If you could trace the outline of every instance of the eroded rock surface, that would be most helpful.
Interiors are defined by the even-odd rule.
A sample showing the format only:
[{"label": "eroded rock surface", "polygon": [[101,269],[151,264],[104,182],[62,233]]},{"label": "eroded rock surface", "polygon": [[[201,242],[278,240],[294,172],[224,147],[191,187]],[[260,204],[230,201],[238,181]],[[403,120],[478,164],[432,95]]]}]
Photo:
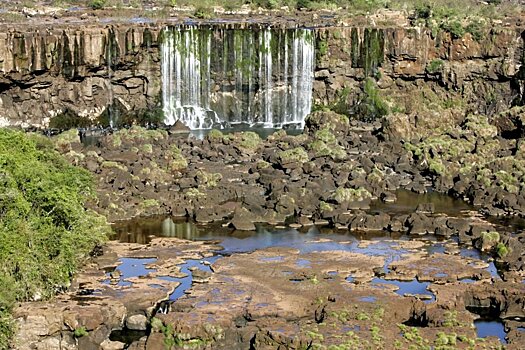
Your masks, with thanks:
[{"label": "eroded rock surface", "polygon": [[[69,292],[58,295],[53,301],[24,303],[14,310],[14,317],[17,322],[18,330],[14,342],[17,349],[122,349],[118,342],[110,342],[109,337],[113,330],[126,329],[145,331],[149,328],[149,320],[159,306],[160,302],[167,299],[179,284],[177,280],[165,280],[162,276],[185,276],[180,270],[179,265],[189,259],[200,259],[211,255],[211,250],[218,248],[208,244],[170,239],[154,239],[149,245],[110,243],[104,249],[104,254],[88,265],[75,279]],[[142,260],[146,261],[146,265],[142,266]],[[122,271],[118,268],[127,265]],[[126,264],[132,259],[132,264]]]}]

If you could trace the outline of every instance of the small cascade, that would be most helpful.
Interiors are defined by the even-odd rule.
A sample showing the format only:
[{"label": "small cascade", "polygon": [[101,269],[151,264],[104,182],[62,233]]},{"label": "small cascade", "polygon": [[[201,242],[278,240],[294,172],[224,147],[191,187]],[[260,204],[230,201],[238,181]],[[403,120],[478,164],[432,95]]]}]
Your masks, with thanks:
[{"label": "small cascade", "polygon": [[228,28],[217,26],[180,26],[166,28],[163,33],[164,38],[161,50],[162,54],[162,98],[166,124],[171,125],[180,120],[192,129],[226,128],[239,124],[272,128],[286,125],[303,126],[305,117],[311,111],[314,62],[314,39],[312,31],[307,29],[273,29],[269,27],[237,28]]}]

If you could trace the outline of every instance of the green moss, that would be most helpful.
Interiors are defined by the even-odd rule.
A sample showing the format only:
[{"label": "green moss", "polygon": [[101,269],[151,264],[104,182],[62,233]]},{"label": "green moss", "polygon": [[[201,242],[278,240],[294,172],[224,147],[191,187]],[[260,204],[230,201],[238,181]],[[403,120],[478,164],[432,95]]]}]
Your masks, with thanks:
[{"label": "green moss", "polygon": [[160,205],[160,204],[157,200],[153,199],[146,199],[148,200],[144,200],[141,204],[142,207],[144,208],[159,207]]},{"label": "green moss", "polygon": [[241,139],[239,143],[239,146],[244,149],[247,150],[253,151],[254,150],[259,146],[262,141],[260,137],[257,133],[249,131],[241,133]]},{"label": "green moss", "polygon": [[331,198],[338,203],[343,203],[357,201],[361,201],[372,197],[371,193],[367,190],[363,188],[351,189],[353,188],[337,188]]},{"label": "green moss", "polygon": [[501,258],[504,258],[509,252],[509,250],[505,244],[500,242],[501,243],[498,243],[496,247],[496,251],[497,255]]},{"label": "green moss", "polygon": [[317,52],[319,57],[323,57],[323,56],[327,55],[328,51],[328,42],[325,40],[319,39],[316,44]]},{"label": "green moss", "polygon": [[151,144],[145,144],[143,145],[142,146],[142,150],[144,153],[148,153],[149,154],[153,153],[153,148]]},{"label": "green moss", "polygon": [[114,161],[103,161],[101,165],[102,168],[113,169],[118,169],[122,171],[127,172],[128,170],[129,169],[125,166],[121,164]]},{"label": "green moss", "polygon": [[206,194],[200,191],[199,189],[195,188],[189,188],[185,193],[186,197],[190,199],[202,198],[206,197]]},{"label": "green moss", "polygon": [[371,121],[377,118],[381,118],[389,113],[389,107],[386,101],[380,94],[378,89],[376,85],[372,79],[369,78],[365,80],[363,87],[363,92],[360,97],[360,101],[357,106],[357,117],[365,121]]},{"label": "green moss", "polygon": [[196,176],[197,182],[200,187],[212,188],[217,186],[218,184],[222,179],[222,174],[220,173],[210,173],[200,170],[199,169]]},{"label": "green moss", "polygon": [[221,131],[216,129],[211,129],[207,135],[207,139],[211,142],[222,142],[224,137],[224,135]]},{"label": "green moss", "polygon": [[370,316],[366,313],[365,312],[361,312],[356,315],[356,320],[365,321],[370,320]]},{"label": "green moss", "polygon": [[188,163],[184,156],[183,156],[181,151],[176,145],[172,145],[169,152],[167,154],[168,157],[172,159],[169,160],[168,170],[173,173],[178,173],[183,171],[187,169],[188,165]]},{"label": "green moss", "polygon": [[482,240],[488,242],[494,242],[494,244],[500,241],[500,237],[499,233],[495,231],[490,231],[492,232],[483,232],[481,236]]},{"label": "green moss", "polygon": [[304,163],[308,161],[309,161],[309,157],[307,153],[304,148],[300,147],[295,148],[279,152],[278,157],[282,164],[295,163],[293,162]]},{"label": "green moss", "polygon": [[326,127],[322,129],[317,131],[314,136],[316,139],[328,144],[332,144],[336,142],[337,141],[335,136],[331,131],[329,128]]},{"label": "green moss", "polygon": [[91,8],[95,10],[102,9],[106,4],[106,0],[91,0],[90,5]]},{"label": "green moss", "polygon": [[329,212],[334,210],[332,205],[329,204],[323,201],[320,201],[319,205],[319,209],[322,211],[327,211]]}]

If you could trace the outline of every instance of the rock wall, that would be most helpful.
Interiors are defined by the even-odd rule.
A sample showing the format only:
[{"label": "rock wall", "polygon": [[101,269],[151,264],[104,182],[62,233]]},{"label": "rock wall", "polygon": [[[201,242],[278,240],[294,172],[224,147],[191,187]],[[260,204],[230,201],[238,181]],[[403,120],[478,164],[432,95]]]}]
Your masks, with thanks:
[{"label": "rock wall", "polygon": [[129,26],[96,26],[82,27],[72,26],[68,28],[17,30],[0,33],[0,125],[19,125],[25,127],[48,127],[51,118],[68,110],[82,117],[95,118],[103,112],[107,106],[119,101],[121,106],[130,110],[142,109],[155,102],[160,92],[160,67],[158,51],[158,29],[153,29],[146,26]]},{"label": "rock wall", "polygon": [[[411,114],[430,99],[448,101],[461,97],[477,112],[492,114],[508,107],[513,100],[523,95],[520,70],[523,54],[523,40],[520,28],[493,28],[474,37],[468,33],[461,38],[454,39],[449,33],[442,31],[434,35],[429,30],[418,28],[382,28],[330,27],[316,29],[316,62],[313,92],[315,104],[341,104],[345,107],[358,105],[365,77],[373,77],[394,109]],[[46,28],[18,28],[0,32],[0,126],[11,125],[44,128],[48,127],[52,118],[63,113],[72,113],[93,122],[111,105],[135,112],[159,106],[161,95],[161,70],[159,45],[162,40],[162,24],[131,24],[109,25],[94,24],[82,27],[72,24],[66,27]],[[421,94],[425,95],[426,101],[416,98]]]},{"label": "rock wall", "polygon": [[[431,30],[418,28],[325,28],[317,31],[317,65],[315,74],[314,97],[316,103],[330,104],[344,97],[350,105],[355,104],[355,92],[359,93],[362,81],[368,76],[376,78],[378,90],[385,90],[384,96],[390,96],[395,104],[402,110],[410,113],[410,106],[406,106],[417,95],[429,89],[442,98],[465,98],[467,103],[474,103],[478,112],[491,114],[508,107],[512,100],[522,93],[518,79],[523,55],[522,28],[493,28],[477,34],[475,39],[469,32],[461,38],[453,38],[450,33],[442,31],[433,35]],[[343,97],[341,93],[346,87],[347,92]]]}]

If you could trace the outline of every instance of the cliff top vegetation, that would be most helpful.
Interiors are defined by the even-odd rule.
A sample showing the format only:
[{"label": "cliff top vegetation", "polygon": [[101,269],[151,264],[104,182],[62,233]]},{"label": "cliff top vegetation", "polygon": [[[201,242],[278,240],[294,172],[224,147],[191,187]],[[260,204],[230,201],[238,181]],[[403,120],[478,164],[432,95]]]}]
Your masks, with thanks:
[{"label": "cliff top vegetation", "polygon": [[[395,25],[403,17],[410,19],[412,24],[415,20],[425,24],[431,19],[438,21],[442,19],[453,19],[460,23],[470,19],[501,20],[507,17],[516,17],[522,15],[523,5],[521,0],[467,0],[459,2],[452,0],[347,0],[218,0],[59,0],[0,0],[0,8],[5,10],[0,17],[0,22],[22,22],[29,17],[40,16],[49,16],[60,17],[62,9],[67,12],[64,16],[80,16],[87,11],[99,12],[105,16],[127,16],[139,11],[140,15],[160,19],[164,17],[175,16],[179,13],[190,14],[197,18],[208,19],[225,15],[243,15],[278,12],[286,14],[306,14],[317,11],[331,12],[340,19],[347,19],[356,16],[368,16],[379,13],[384,15],[388,11],[396,12],[398,16],[384,16],[386,21],[392,21]],[[458,23],[452,23],[453,27]]]}]

